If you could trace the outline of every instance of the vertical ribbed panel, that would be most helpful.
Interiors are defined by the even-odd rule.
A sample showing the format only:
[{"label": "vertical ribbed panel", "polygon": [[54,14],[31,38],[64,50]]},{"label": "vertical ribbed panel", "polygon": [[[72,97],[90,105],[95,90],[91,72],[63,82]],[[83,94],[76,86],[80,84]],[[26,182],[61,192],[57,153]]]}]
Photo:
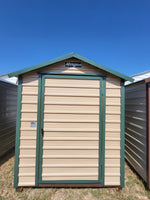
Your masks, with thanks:
[{"label": "vertical ribbed panel", "polygon": [[146,110],[146,85],[144,81],[139,83],[138,83],[127,86],[126,85],[125,94],[126,98],[125,101],[125,145],[126,159],[134,168],[145,181],[147,181],[146,162]]},{"label": "vertical ribbed panel", "polygon": [[17,85],[11,84],[6,82],[0,81],[0,156],[4,155],[4,154],[15,146],[15,137],[16,123],[16,119],[17,101]]}]

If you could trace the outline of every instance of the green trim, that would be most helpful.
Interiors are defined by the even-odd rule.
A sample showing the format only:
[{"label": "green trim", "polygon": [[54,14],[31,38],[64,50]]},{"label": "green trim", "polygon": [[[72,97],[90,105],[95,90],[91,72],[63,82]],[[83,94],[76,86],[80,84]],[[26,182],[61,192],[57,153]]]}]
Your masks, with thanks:
[{"label": "green trim", "polygon": [[43,130],[43,126],[44,112],[44,98],[45,84],[45,78],[46,77],[42,76],[42,91],[41,96],[42,94],[41,99],[41,114],[40,127],[41,125],[40,130],[40,154],[39,169],[39,184],[42,180],[42,164],[43,158],[42,160],[43,154],[43,135],[41,133],[42,128]]},{"label": "green trim", "polygon": [[100,91],[99,105],[100,105],[99,108],[99,180],[103,179],[102,178],[102,122],[101,124],[102,120],[102,81],[100,81],[99,86],[100,86],[99,93]]},{"label": "green trim", "polygon": [[18,170],[19,165],[18,167],[19,163],[19,154],[20,138],[20,126],[21,122],[20,124],[21,114],[21,107],[22,91],[22,78],[21,76],[17,77],[19,78],[18,81],[18,90],[17,105],[17,113],[16,128],[16,132],[15,147],[15,159],[14,174],[14,188],[17,188],[18,186],[18,171],[19,169]]},{"label": "green trim", "polygon": [[21,70],[16,71],[8,74],[9,77],[16,76],[35,70],[39,69],[43,67],[45,67],[52,64],[62,61],[67,59],[74,58],[78,59],[91,65],[97,68],[105,71],[121,78],[127,81],[133,82],[134,79],[118,72],[114,70],[108,68],[95,62],[90,60],[75,53],[71,53],[66,55],[47,61],[30,67],[25,68]]},{"label": "green trim", "polygon": [[125,160],[125,93],[124,82],[122,79],[121,84],[121,150],[120,154],[121,152],[120,167],[120,187],[123,188],[124,186],[124,180],[125,166],[125,162],[124,164]]},{"label": "green trim", "polygon": [[102,147],[102,159],[101,157],[102,161],[102,186],[106,185],[105,184],[105,116],[106,100],[106,79],[104,76],[103,81],[102,91],[103,89],[102,94],[102,115],[101,113],[102,117],[102,143],[101,141]]},{"label": "green trim", "polygon": [[72,79],[72,78],[75,79],[99,79],[102,77],[96,76],[94,77],[90,76],[92,77],[88,76],[78,76],[78,74],[70,76],[62,75],[44,75],[45,78],[50,78],[48,77],[53,78],[59,78]]},{"label": "green trim", "polygon": [[72,76],[91,76],[102,77],[106,77],[106,75],[104,74],[90,74],[76,73],[59,73],[55,72],[57,73],[53,72],[39,72],[39,74],[46,75],[62,75],[69,76],[67,75]]},{"label": "green trim", "polygon": [[[98,180],[67,180],[49,181],[43,181],[42,178],[42,164],[43,158],[42,160],[43,154],[43,138],[41,134],[40,135],[40,156],[39,173],[39,183],[59,183],[101,183],[102,179],[103,181],[104,179],[104,174],[101,173],[104,172],[104,162],[101,163],[101,159],[99,159],[99,172]],[[61,75],[63,76],[57,75],[43,75],[42,78],[42,90],[41,111],[41,129],[43,129],[44,110],[44,99],[45,83],[45,79],[48,78],[66,78],[83,79],[96,79],[100,81],[101,90],[100,91],[100,116],[102,116],[101,111],[102,113],[102,109],[104,113],[104,108],[102,108],[103,104],[102,106],[102,79],[103,81],[102,77],[82,76],[78,76],[78,74],[76,74],[76,76],[68,76]],[[102,146],[102,131],[104,131],[104,128],[102,128],[103,124],[101,119],[100,121],[100,125],[99,125],[101,130],[99,131],[99,135],[100,147]],[[101,158],[102,153],[104,159],[104,146],[103,144],[103,148],[100,148],[99,153],[99,158]],[[103,89],[105,85],[103,82]],[[102,117],[103,119],[104,121],[104,117]],[[103,102],[105,102],[104,99]],[[100,168],[102,167],[103,169]],[[104,180],[103,182],[104,185]],[[103,135],[105,135],[104,133]],[[104,141],[105,143],[105,140]]]},{"label": "green trim", "polygon": [[100,183],[99,179],[98,181],[96,180],[59,180],[57,181],[43,181],[38,183],[41,184],[59,184],[57,183],[61,184],[66,183],[66,184],[73,183],[78,183],[76,184],[83,183]]},{"label": "green trim", "polygon": [[37,133],[36,148],[36,164],[35,179],[35,186],[38,186],[39,174],[39,155],[40,149],[39,151],[40,137],[40,133],[41,129],[40,124],[41,116],[40,118],[41,114],[41,75],[39,75],[38,84],[38,106],[37,121]]}]

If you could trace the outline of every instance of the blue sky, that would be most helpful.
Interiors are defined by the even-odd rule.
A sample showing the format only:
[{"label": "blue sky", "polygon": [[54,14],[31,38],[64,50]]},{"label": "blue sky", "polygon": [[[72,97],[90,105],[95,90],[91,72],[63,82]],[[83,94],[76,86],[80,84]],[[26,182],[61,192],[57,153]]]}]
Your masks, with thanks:
[{"label": "blue sky", "polygon": [[49,60],[69,53],[74,52],[97,62],[103,65],[127,75],[131,75],[145,71],[150,69],[150,0],[52,0],[12,0],[2,0],[0,3],[0,74],[11,72]]}]

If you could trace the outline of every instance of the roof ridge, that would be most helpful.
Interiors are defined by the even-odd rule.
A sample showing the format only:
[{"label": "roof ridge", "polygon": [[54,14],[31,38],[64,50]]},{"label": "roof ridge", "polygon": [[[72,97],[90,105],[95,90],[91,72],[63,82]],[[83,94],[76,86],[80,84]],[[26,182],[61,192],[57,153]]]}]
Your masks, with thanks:
[{"label": "roof ridge", "polygon": [[96,62],[82,56],[80,56],[80,55],[73,52],[68,54],[67,54],[63,56],[55,58],[51,60],[35,65],[34,65],[30,67],[25,68],[21,70],[16,71],[8,74],[9,77],[16,76],[26,73],[30,71],[32,71],[40,68],[45,67],[52,64],[68,59],[73,57],[78,59],[89,64],[93,65],[93,66],[105,71],[121,78],[124,80],[127,80],[133,82],[133,78],[130,77],[120,73],[116,71],[102,65],[97,63]]}]

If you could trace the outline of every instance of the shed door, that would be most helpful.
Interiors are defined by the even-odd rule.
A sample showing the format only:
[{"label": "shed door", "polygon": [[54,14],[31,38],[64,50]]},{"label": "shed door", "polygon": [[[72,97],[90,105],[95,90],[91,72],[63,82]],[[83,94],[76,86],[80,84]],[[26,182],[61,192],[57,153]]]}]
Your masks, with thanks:
[{"label": "shed door", "polygon": [[40,144],[41,149],[40,158],[40,183],[93,183],[97,182],[100,183],[101,175],[101,167],[100,169],[101,160],[100,121],[100,110],[101,112],[100,103],[100,94],[101,78],[97,77],[77,76],[52,76],[48,75],[42,77],[43,85],[42,91],[41,126],[42,130]]}]

